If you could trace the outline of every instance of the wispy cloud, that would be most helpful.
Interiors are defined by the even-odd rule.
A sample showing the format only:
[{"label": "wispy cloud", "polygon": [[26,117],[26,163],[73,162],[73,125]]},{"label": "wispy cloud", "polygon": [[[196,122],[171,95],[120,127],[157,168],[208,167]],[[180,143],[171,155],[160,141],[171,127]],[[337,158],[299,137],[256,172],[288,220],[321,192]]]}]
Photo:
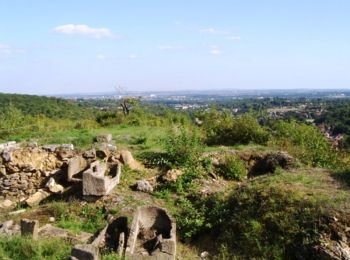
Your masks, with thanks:
[{"label": "wispy cloud", "polygon": [[212,27],[208,27],[210,28],[204,28],[199,30],[200,33],[205,34],[210,34],[223,35],[227,35],[230,33],[228,32],[223,30],[219,30]]},{"label": "wispy cloud", "polygon": [[18,53],[18,54],[26,52],[24,51],[26,50],[19,48],[15,48],[11,46],[6,44],[1,44],[0,42],[0,55],[1,53],[4,54],[9,54]]},{"label": "wispy cloud", "polygon": [[11,53],[11,47],[8,45],[4,44],[0,44],[0,53]]},{"label": "wispy cloud", "polygon": [[185,47],[181,45],[173,45],[170,44],[166,45],[162,45],[158,47],[161,50],[165,50],[163,51],[170,50],[181,50],[185,49]]},{"label": "wispy cloud", "polygon": [[95,57],[99,60],[105,60],[107,58],[106,55],[102,54],[99,54]]},{"label": "wispy cloud", "polygon": [[217,46],[210,46],[209,54],[217,56],[217,55],[221,55],[223,53],[221,49]]},{"label": "wispy cloud", "polygon": [[136,59],[137,57],[137,55],[132,53],[133,54],[129,54],[128,58],[131,59]]},{"label": "wispy cloud", "polygon": [[240,41],[241,39],[241,37],[239,36],[229,36],[225,38],[232,41]]},{"label": "wispy cloud", "polygon": [[111,30],[107,28],[93,28],[83,24],[64,24],[66,25],[61,25],[54,28],[54,31],[58,33],[70,35],[78,35],[90,37],[98,39],[105,38],[118,38],[118,36],[114,34],[113,34]]}]

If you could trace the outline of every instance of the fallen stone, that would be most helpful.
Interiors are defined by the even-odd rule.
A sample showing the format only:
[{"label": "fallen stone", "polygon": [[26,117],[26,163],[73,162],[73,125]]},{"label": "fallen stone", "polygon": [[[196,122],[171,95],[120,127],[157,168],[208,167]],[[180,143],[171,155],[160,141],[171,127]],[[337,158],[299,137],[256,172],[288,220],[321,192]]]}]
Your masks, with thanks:
[{"label": "fallen stone", "polygon": [[48,182],[47,182],[45,186],[48,188],[50,192],[55,193],[63,193],[64,189],[64,187],[62,185],[58,184],[55,182],[54,178],[51,177]]},{"label": "fallen stone", "polygon": [[101,159],[103,159],[109,157],[110,152],[108,148],[108,144],[104,143],[100,143],[95,146],[96,154],[96,156]]},{"label": "fallen stone", "polygon": [[0,177],[2,177],[6,176],[6,167],[4,165],[0,165]]},{"label": "fallen stone", "polygon": [[173,170],[168,170],[165,174],[161,176],[161,180],[167,182],[175,182],[179,176],[180,176],[184,173],[181,170],[177,169],[171,169]]},{"label": "fallen stone", "polygon": [[97,136],[96,137],[96,141],[100,143],[108,143],[112,141],[112,134],[101,134]]},{"label": "fallen stone", "polygon": [[8,209],[13,207],[14,205],[14,204],[11,200],[7,199],[1,202],[0,203],[0,209]]},{"label": "fallen stone", "polygon": [[72,144],[61,144],[60,148],[64,150],[72,150],[70,151],[74,150],[74,145]]},{"label": "fallen stone", "polygon": [[140,164],[134,159],[130,151],[126,150],[122,150],[124,151],[121,151],[121,159],[123,163],[123,164],[128,166],[133,170],[138,170],[142,168]]},{"label": "fallen stone", "polygon": [[37,205],[43,200],[49,196],[50,194],[41,189],[39,190],[28,198],[26,201],[26,204],[31,207]]},{"label": "fallen stone", "polygon": [[149,193],[153,192],[153,188],[151,184],[146,180],[140,180],[135,184],[135,188],[137,191],[141,191],[144,192]]},{"label": "fallen stone", "polygon": [[39,221],[37,220],[21,219],[21,235],[24,236],[29,236],[33,238],[33,239],[37,239],[38,237],[39,225]]},{"label": "fallen stone", "polygon": [[92,159],[96,158],[96,150],[94,149],[90,149],[92,150],[88,150],[83,153],[83,157],[87,159]]},{"label": "fallen stone", "polygon": [[77,178],[73,176],[75,176],[85,170],[87,166],[87,162],[86,161],[83,157],[79,156],[77,156],[70,159],[68,165],[68,169],[67,178],[69,182],[73,182],[80,181],[82,180]]},{"label": "fallen stone", "polygon": [[99,260],[100,258],[99,251],[97,247],[93,245],[89,244],[85,244],[87,245],[75,245],[72,250],[71,252],[71,256],[74,257],[79,260]]},{"label": "fallen stone", "polygon": [[46,145],[42,146],[42,149],[46,151],[54,153],[59,147],[59,145],[55,144],[48,144],[50,145]]}]

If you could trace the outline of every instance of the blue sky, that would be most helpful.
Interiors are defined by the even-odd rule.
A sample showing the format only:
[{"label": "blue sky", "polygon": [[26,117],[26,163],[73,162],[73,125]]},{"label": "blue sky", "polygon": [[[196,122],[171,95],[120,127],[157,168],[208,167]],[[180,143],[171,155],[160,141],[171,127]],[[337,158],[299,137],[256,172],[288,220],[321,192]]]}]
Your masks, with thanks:
[{"label": "blue sky", "polygon": [[50,94],[113,91],[118,84],[127,90],[170,90],[237,89],[350,88],[350,0],[264,0],[228,1],[191,0],[163,1],[73,0],[48,1],[44,0],[0,0],[0,92]]}]

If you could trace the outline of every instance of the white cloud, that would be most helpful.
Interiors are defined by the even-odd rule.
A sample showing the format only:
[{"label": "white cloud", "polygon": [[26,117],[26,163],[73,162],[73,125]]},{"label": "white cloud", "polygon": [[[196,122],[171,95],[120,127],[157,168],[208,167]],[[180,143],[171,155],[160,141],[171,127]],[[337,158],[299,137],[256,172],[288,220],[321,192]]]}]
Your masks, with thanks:
[{"label": "white cloud", "polygon": [[4,53],[9,54],[12,52],[11,49],[12,48],[8,45],[4,44],[0,44],[0,53]]},{"label": "white cloud", "polygon": [[25,52],[25,50],[23,49],[17,48],[13,48],[12,46],[5,44],[1,44],[0,42],[0,53],[5,54],[14,54],[12,53],[20,54]]},{"label": "white cloud", "polygon": [[217,56],[217,55],[221,55],[223,53],[221,49],[217,46],[210,46],[209,54]]},{"label": "white cloud", "polygon": [[136,59],[137,57],[137,55],[135,54],[130,54],[129,57],[129,59]]},{"label": "white cloud", "polygon": [[98,54],[97,57],[97,59],[101,60],[105,60],[107,58],[106,55],[102,54]]},{"label": "white cloud", "polygon": [[230,34],[227,31],[219,30],[212,27],[208,27],[210,28],[204,28],[199,30],[200,33],[207,34],[225,35]]},{"label": "white cloud", "polygon": [[79,35],[86,36],[98,39],[106,37],[107,38],[116,38],[116,35],[113,34],[110,29],[106,28],[93,28],[86,25],[76,24],[65,24],[67,25],[63,25],[55,27],[54,30],[55,32],[70,35]]},{"label": "white cloud", "polygon": [[181,45],[163,45],[159,46],[159,49],[162,50],[181,50],[185,49],[185,47]]},{"label": "white cloud", "polygon": [[241,39],[241,37],[239,36],[228,36],[227,39],[229,40],[236,41],[240,41]]}]

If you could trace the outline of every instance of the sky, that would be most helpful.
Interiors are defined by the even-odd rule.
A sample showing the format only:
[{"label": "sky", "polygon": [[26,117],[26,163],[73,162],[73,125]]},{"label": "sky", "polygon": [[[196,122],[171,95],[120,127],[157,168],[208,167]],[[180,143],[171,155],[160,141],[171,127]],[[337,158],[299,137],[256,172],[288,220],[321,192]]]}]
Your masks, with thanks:
[{"label": "sky", "polygon": [[42,94],[90,93],[108,91],[204,90],[237,89],[290,89],[311,88],[315,89],[350,88],[350,0],[344,0],[204,0],[182,0],[170,1],[150,0],[144,1],[98,0],[0,0],[0,92]]}]

